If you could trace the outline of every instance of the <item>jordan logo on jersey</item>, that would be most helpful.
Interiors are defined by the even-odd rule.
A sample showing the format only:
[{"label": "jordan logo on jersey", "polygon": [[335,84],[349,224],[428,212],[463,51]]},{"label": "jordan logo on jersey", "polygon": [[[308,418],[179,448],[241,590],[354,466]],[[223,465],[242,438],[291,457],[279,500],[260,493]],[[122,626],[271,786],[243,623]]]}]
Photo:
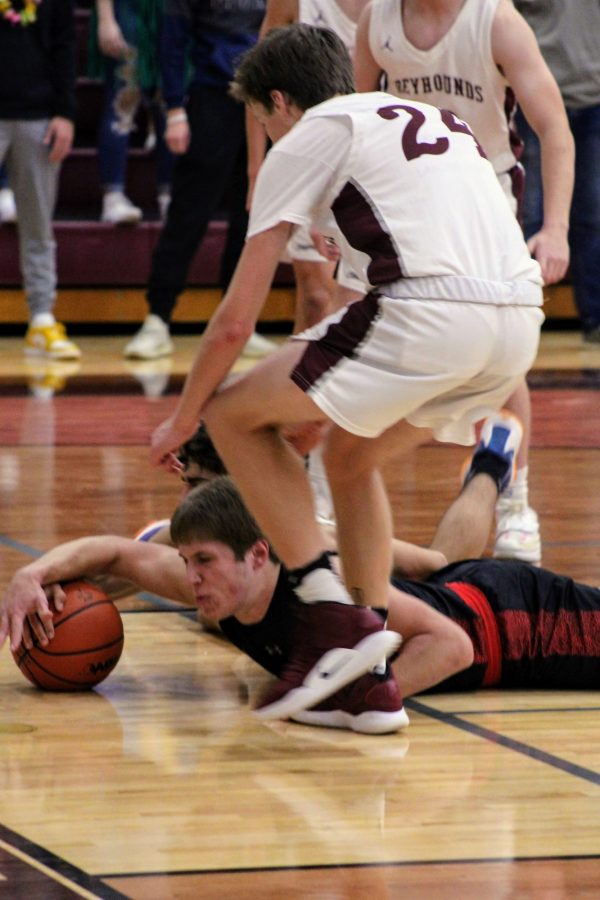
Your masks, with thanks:
[{"label": "jordan logo on jersey", "polygon": [[392,38],[390,34],[386,38],[385,42],[381,45],[381,50],[386,50],[393,53]]}]

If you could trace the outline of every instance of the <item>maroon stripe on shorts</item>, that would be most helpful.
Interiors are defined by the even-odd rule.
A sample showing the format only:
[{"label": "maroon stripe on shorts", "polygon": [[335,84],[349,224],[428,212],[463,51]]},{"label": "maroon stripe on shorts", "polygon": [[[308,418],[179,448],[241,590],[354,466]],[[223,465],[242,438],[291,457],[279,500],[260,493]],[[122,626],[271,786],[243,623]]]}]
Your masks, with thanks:
[{"label": "maroon stripe on shorts", "polygon": [[347,182],[334,201],[331,208],[340,229],[352,247],[366,254],[372,259],[367,268],[367,275],[370,283],[376,285],[390,283],[403,277],[397,249],[388,231],[384,229],[369,200],[353,183]]},{"label": "maroon stripe on shorts", "polygon": [[306,351],[290,375],[293,382],[305,392],[309,389],[344,358],[354,358],[357,349],[367,338],[375,321],[379,315],[379,299],[377,293],[369,293],[361,300],[350,304],[341,320],[330,324],[325,333],[320,339],[308,342]]}]

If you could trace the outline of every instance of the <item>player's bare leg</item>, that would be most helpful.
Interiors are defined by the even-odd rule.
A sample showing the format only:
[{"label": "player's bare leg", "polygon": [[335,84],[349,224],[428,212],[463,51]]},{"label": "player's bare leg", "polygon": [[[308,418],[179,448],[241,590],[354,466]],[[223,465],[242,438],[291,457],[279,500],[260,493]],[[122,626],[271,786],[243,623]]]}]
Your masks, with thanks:
[{"label": "player's bare leg", "polygon": [[278,426],[303,422],[324,420],[325,416],[309,397],[290,380],[289,374],[304,352],[305,344],[294,340],[260,363],[242,378],[216,395],[206,409],[205,418],[211,437],[248,506],[277,553],[288,568],[299,568],[326,551],[326,545],[315,519],[312,496],[301,457],[280,434]]},{"label": "player's bare leg", "polygon": [[392,548],[393,522],[386,490],[380,472],[380,466],[389,459],[405,454],[426,441],[432,432],[425,429],[418,429],[402,421],[376,439],[355,436],[334,425],[327,436],[324,457],[335,508],[338,546],[344,569],[345,582],[355,602],[370,606],[384,606],[388,583],[392,567]]},{"label": "player's bare leg", "polygon": [[248,506],[288,569],[301,603],[293,611],[296,620],[294,649],[286,669],[260,705],[259,715],[263,718],[285,718],[318,703],[368,671],[396,649],[400,637],[383,629],[381,619],[371,610],[354,606],[342,584],[332,571],[326,552],[326,541],[315,519],[311,492],[301,459],[279,434],[279,425],[321,419],[323,415],[313,402],[288,377],[304,350],[303,342],[292,342],[265,360],[247,375],[215,396],[206,409],[205,418],[209,432]]},{"label": "player's bare leg", "polygon": [[431,549],[441,552],[449,563],[462,559],[477,558],[482,555],[486,547],[494,521],[494,512],[498,494],[496,484],[486,474],[479,474],[470,480],[441,518],[430,546]]}]

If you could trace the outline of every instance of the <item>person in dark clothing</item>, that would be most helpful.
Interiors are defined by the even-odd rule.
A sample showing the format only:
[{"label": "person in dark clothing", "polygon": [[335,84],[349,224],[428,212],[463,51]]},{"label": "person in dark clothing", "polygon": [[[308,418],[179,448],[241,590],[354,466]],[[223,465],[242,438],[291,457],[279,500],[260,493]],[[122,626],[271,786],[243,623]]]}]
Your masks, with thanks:
[{"label": "person in dark clothing", "polygon": [[75,43],[74,14],[71,0],[46,0],[42,3],[24,4],[8,1],[0,11],[0,164],[5,162],[10,187],[14,193],[18,223],[20,264],[29,311],[29,325],[25,339],[25,353],[52,359],[76,359],[81,356],[78,347],[67,338],[64,326],[56,321],[53,313],[56,296],[56,252],[52,224],[61,162],[70,152],[73,139],[75,106]]},{"label": "person in dark clothing", "polygon": [[[396,683],[405,697],[425,690],[460,691],[489,687],[512,688],[597,689],[600,685],[600,590],[523,562],[481,559],[453,562],[419,582],[395,577],[390,584],[388,626],[403,634],[403,643],[390,672],[369,673],[315,707],[292,716],[302,723],[381,733],[403,727],[408,723]],[[23,622],[25,643],[29,646],[33,635],[44,644],[50,638],[33,612],[46,619],[48,602],[42,587],[62,606],[62,591],[57,582],[101,573],[130,580],[141,588],[197,607],[233,644],[278,678],[298,637],[296,613],[301,607],[287,572],[278,562],[228,477],[219,477],[192,490],[174,513],[171,526],[175,548],[109,536],[89,537],[61,545],[16,572],[0,603],[0,643],[11,633],[11,647],[19,646]],[[464,490],[477,490],[492,517],[496,494],[495,483],[486,473],[478,473]],[[369,710],[363,706],[367,687],[371,692]]]},{"label": "person in dark clothing", "polygon": [[[123,350],[127,358],[154,359],[173,353],[169,325],[178,297],[184,289],[190,265],[211,221],[218,211],[227,211],[228,227],[220,269],[220,286],[225,290],[232,276],[244,243],[248,221],[246,206],[247,184],[247,165],[244,106],[228,94],[237,59],[256,42],[265,9],[265,0],[166,0],[160,42],[162,89],[167,111],[166,142],[177,158],[173,175],[172,191],[166,221],[153,255],[147,294],[149,313],[140,329]],[[252,355],[261,355],[274,348],[271,342],[254,334],[245,350]],[[189,47],[192,81],[186,91],[187,53]]]}]

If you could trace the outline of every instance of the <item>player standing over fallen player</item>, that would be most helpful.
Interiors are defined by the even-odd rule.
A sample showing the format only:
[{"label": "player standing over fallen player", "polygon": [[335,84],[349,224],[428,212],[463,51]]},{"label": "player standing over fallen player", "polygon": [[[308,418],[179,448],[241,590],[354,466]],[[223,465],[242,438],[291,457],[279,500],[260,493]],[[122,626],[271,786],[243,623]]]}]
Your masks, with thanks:
[{"label": "player standing over fallen player", "polygon": [[[233,85],[238,97],[248,102],[274,144],[261,170],[254,197],[247,242],[229,291],[206,330],[175,413],[154,433],[152,460],[169,467],[172,453],[194,430],[201,416],[249,507],[289,571],[303,605],[296,652],[266,704],[267,713],[277,717],[314,704],[373,665],[361,652],[337,654],[305,681],[308,673],[329,648],[353,648],[366,633],[358,624],[366,610],[356,607],[333,573],[316,520],[303,463],[279,435],[281,424],[330,419],[334,424],[326,440],[326,465],[333,493],[344,576],[352,597],[370,607],[384,604],[391,563],[391,514],[379,468],[391,455],[406,454],[429,439],[473,443],[473,424],[500,407],[536,357],[541,319],[541,278],[494,174],[468,127],[454,116],[422,104],[401,102],[387,93],[354,94],[351,61],[341,41],[332,32],[300,24],[274,30],[243,58]],[[342,253],[376,290],[288,343],[233,385],[215,394],[253,328],[293,225],[306,224],[316,218],[340,245]],[[507,450],[514,435],[507,426],[503,439]]]}]

